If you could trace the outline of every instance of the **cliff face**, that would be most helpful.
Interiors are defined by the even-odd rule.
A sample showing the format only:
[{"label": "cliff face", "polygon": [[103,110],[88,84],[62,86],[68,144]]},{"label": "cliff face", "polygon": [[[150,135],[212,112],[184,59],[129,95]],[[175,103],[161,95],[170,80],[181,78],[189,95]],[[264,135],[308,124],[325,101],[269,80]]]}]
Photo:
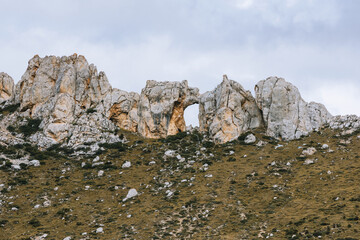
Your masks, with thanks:
[{"label": "cliff face", "polygon": [[[297,88],[283,79],[275,77],[260,81],[255,87],[256,99],[238,83],[224,76],[222,83],[213,90],[200,95],[198,89],[189,87],[187,81],[177,82],[165,82],[147,81],[146,85],[140,95],[134,92],[129,93],[118,89],[112,88],[104,72],[98,72],[94,64],[89,64],[83,56],[74,54],[68,57],[47,56],[42,58],[36,55],[30,60],[26,71],[19,82],[15,86],[12,78],[4,73],[0,73],[0,101],[2,129],[0,140],[7,145],[26,140],[37,144],[42,147],[48,147],[57,143],[73,146],[89,145],[104,142],[115,142],[122,141],[115,132],[118,127],[141,135],[147,138],[162,138],[185,131],[184,110],[192,104],[199,103],[199,129],[206,134],[217,143],[224,143],[235,139],[245,132],[255,128],[265,127],[267,135],[286,140],[296,139],[313,131],[332,121],[331,126],[337,126],[336,122],[341,121],[333,118],[322,104],[314,103],[306,103],[301,97]],[[40,119],[39,131],[28,134],[14,131],[11,135],[10,131],[28,124],[31,119]],[[12,109],[10,113],[5,109]]]}]

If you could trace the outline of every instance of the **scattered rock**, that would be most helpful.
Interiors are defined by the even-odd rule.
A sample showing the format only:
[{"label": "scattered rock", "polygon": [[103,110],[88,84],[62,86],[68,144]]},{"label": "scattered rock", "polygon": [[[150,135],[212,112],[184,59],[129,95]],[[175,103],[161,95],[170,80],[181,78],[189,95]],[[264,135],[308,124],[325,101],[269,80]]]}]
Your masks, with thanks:
[{"label": "scattered rock", "polygon": [[97,177],[102,177],[104,175],[104,171],[102,170],[100,170],[97,175],[99,176]]},{"label": "scattered rock", "polygon": [[131,162],[129,161],[125,161],[127,162],[123,163],[122,168],[130,168],[131,166]]},{"label": "scattered rock", "polygon": [[316,153],[318,151],[313,147],[309,147],[311,148],[308,148],[304,150],[303,150],[301,155],[304,156],[310,156]]},{"label": "scattered rock", "polygon": [[29,165],[35,166],[36,167],[40,166],[40,161],[36,160],[31,160],[29,163]]},{"label": "scattered rock", "polygon": [[104,233],[103,227],[100,227],[96,229],[96,233]]},{"label": "scattered rock", "polygon": [[306,159],[303,164],[306,165],[314,164],[315,160],[313,159]]},{"label": "scattered rock", "polygon": [[138,193],[136,189],[133,188],[129,190],[127,195],[123,200],[124,203],[125,201],[138,195]]},{"label": "scattered rock", "polygon": [[244,141],[246,144],[251,144],[256,142],[256,138],[255,135],[251,134],[250,134],[248,135],[247,135]]}]

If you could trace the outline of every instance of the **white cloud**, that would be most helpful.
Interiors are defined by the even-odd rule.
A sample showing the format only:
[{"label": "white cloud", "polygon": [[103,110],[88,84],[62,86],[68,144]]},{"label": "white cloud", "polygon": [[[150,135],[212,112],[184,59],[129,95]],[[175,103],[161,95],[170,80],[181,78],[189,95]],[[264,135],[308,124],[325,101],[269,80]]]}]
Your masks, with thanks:
[{"label": "white cloud", "polygon": [[340,14],[336,0],[295,0],[235,0],[234,5],[241,10],[246,10],[255,15],[263,20],[263,22],[277,27],[283,28],[296,24],[301,27],[306,29],[312,27],[314,23],[319,23],[327,25],[333,25],[340,19]]},{"label": "white cloud", "polygon": [[238,8],[243,10],[248,9],[251,7],[252,7],[252,6],[254,2],[254,0],[236,0],[235,4]]}]

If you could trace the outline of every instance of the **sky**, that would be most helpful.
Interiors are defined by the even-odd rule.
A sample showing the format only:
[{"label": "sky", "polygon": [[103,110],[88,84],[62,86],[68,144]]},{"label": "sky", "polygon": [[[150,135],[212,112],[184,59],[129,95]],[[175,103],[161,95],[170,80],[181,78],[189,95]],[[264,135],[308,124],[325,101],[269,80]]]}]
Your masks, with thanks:
[{"label": "sky", "polygon": [[[227,74],[229,78],[241,83],[245,89],[252,91],[257,82],[271,76],[281,77],[298,87],[304,100],[323,103],[333,115],[344,114],[360,114],[360,60],[360,1],[356,0],[108,0],[14,0],[10,1],[0,0],[0,72],[7,72],[17,83],[26,69],[28,60],[37,54],[43,57],[47,55],[65,56],[75,53],[84,55],[90,63],[94,63],[99,71],[104,71],[113,87],[128,91],[140,92],[147,80],[168,81],[188,80],[190,86],[199,88],[201,93],[212,90],[222,81],[222,75]],[[185,110],[185,119],[187,124],[197,125],[198,106],[192,106]]]}]

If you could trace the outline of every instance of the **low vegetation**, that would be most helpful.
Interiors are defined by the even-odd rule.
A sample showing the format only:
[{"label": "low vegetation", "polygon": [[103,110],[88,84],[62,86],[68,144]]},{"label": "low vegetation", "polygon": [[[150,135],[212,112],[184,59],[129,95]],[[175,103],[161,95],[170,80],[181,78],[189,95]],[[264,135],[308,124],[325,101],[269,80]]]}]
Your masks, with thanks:
[{"label": "low vegetation", "polygon": [[[12,170],[10,162],[4,158],[0,173],[0,235],[0,239],[34,239],[45,234],[47,239],[63,239],[68,236],[74,239],[263,239],[360,239],[360,197],[358,189],[360,162],[360,139],[356,135],[344,136],[330,129],[323,130],[296,141],[285,142],[266,137],[257,132],[253,132],[257,139],[256,143],[248,145],[243,143],[246,136],[222,145],[216,145],[198,132],[185,132],[159,140],[144,139],[127,132],[121,132],[129,142],[105,143],[99,145],[101,150],[93,155],[74,155],[74,150],[56,145],[41,151],[32,145],[26,144],[7,147],[0,146],[0,154],[19,157],[30,155],[32,159],[42,160],[39,167],[30,166],[17,170]],[[302,151],[312,147],[317,151],[311,155],[304,156]],[[127,198],[130,189],[136,189],[137,195]],[[265,143],[258,146],[260,140]]]}]

